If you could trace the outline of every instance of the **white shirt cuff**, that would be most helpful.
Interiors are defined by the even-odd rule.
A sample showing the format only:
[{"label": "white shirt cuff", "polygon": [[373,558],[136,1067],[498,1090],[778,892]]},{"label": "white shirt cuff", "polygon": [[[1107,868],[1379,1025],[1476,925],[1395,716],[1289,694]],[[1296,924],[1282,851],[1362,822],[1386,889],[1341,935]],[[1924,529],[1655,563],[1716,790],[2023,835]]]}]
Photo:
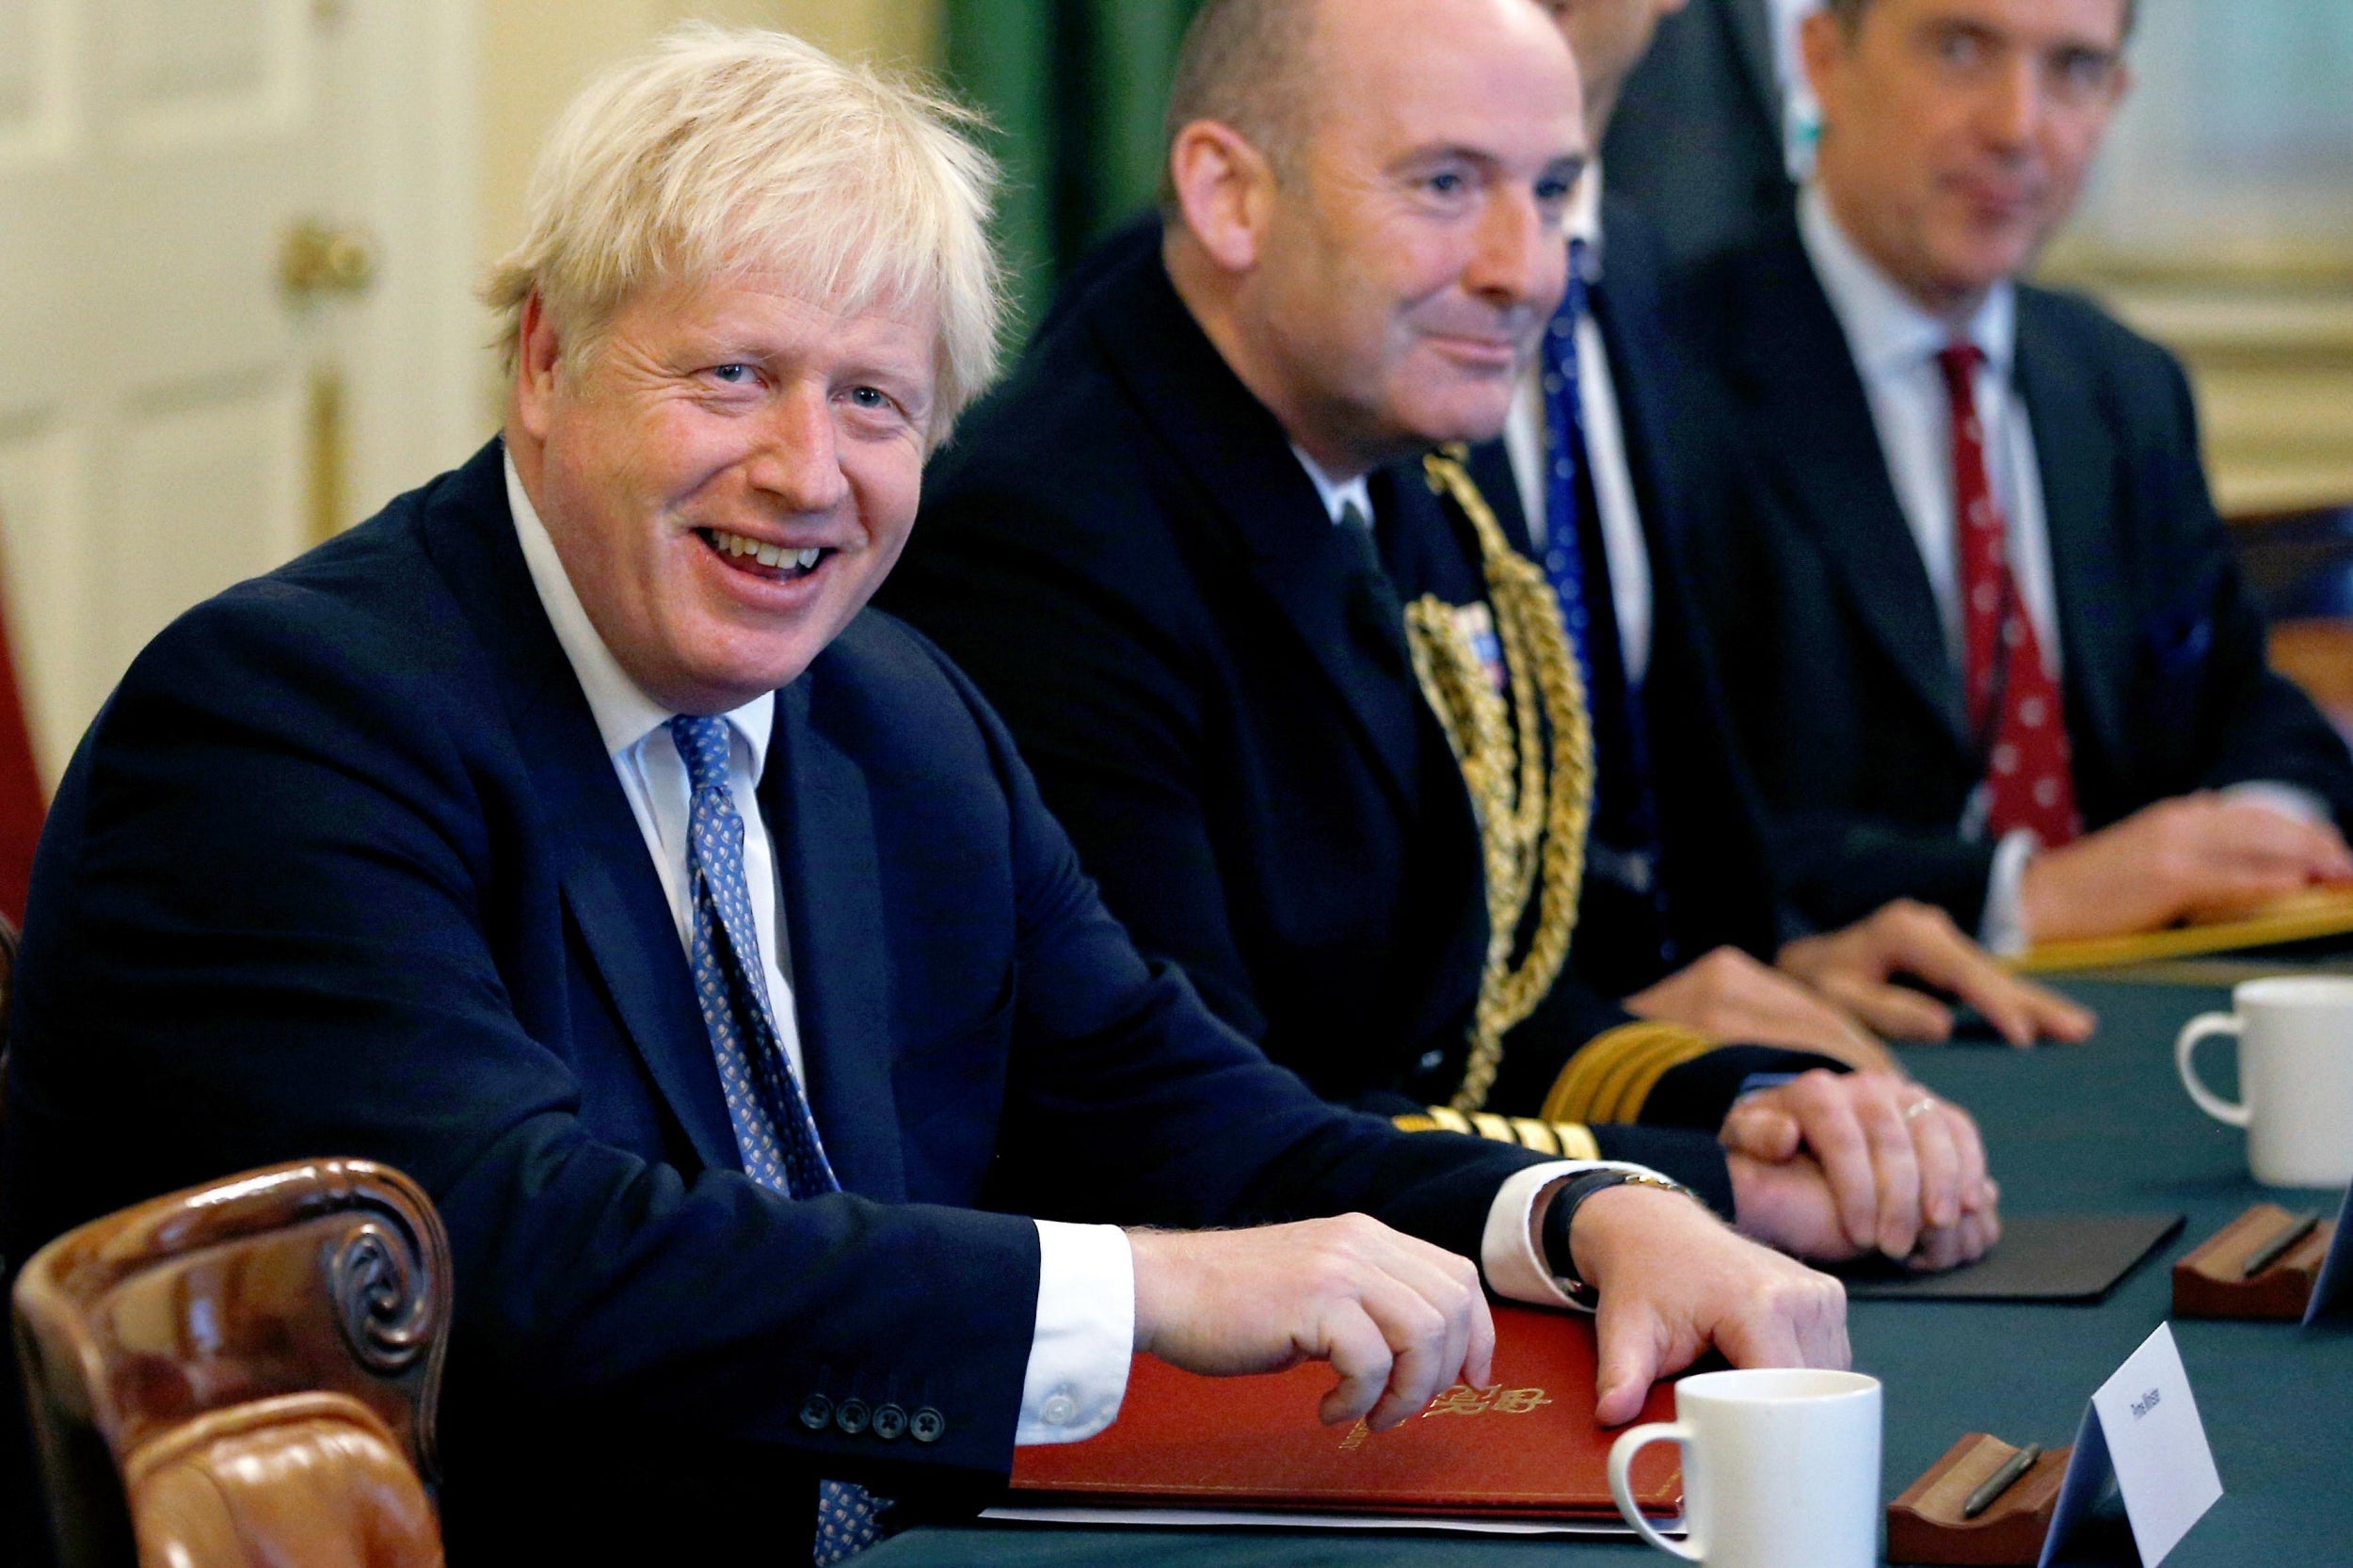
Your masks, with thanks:
[{"label": "white shirt cuff", "polygon": [[1593,1170],[1615,1170],[1655,1176],[1647,1167],[1622,1161],[1562,1160],[1530,1166],[1513,1174],[1502,1185],[1492,1203],[1481,1244],[1481,1264],[1489,1288],[1507,1299],[1542,1306],[1576,1306],[1543,1257],[1541,1224],[1553,1197],[1569,1180]]},{"label": "white shirt cuff", "polygon": [[2313,792],[2299,786],[2273,780],[2252,780],[2226,787],[2218,792],[2226,800],[2261,806],[2292,819],[2314,825],[2325,825],[2332,823],[2333,815],[2327,802]]},{"label": "white shirt cuff", "polygon": [[2015,956],[2027,951],[2031,936],[2025,929],[2022,900],[2023,875],[2041,841],[2032,829],[2016,829],[2003,836],[1997,844],[1991,868],[1978,934],[1981,946],[1996,956]]},{"label": "white shirt cuff", "polygon": [[1075,1442],[1097,1434],[1112,1423],[1121,1408],[1134,1349],[1134,1272],[1129,1241],[1120,1227],[1038,1221],[1040,1273],[1035,1324],[1015,1438],[1017,1446]]}]

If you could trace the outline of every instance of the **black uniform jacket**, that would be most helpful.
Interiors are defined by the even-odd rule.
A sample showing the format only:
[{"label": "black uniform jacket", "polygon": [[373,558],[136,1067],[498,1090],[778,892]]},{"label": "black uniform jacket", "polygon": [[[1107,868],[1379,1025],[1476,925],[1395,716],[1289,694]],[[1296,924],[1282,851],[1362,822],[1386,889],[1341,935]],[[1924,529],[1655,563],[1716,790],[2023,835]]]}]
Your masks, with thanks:
[{"label": "black uniform jacket", "polygon": [[[1354,556],[1274,418],[1236,377],[1175,293],[1150,225],[1124,232],[1085,264],[1010,383],[975,414],[935,467],[913,544],[881,600],[941,643],[1002,712],[1088,869],[1145,952],[1180,962],[1212,1008],[1334,1099],[1387,1103],[1444,1100],[1460,1081],[1488,933],[1477,830],[1460,775],[1389,623],[1352,583]],[[1409,464],[1372,476],[1381,552],[1399,591],[1468,601],[1480,592],[1463,526]],[[1492,1109],[1532,1115],[1571,1053],[1628,1018],[1609,995],[1571,973],[1510,1037]],[[1741,1050],[1674,1069],[1653,1095],[1644,1114],[1713,1128],[1752,1053]]]}]

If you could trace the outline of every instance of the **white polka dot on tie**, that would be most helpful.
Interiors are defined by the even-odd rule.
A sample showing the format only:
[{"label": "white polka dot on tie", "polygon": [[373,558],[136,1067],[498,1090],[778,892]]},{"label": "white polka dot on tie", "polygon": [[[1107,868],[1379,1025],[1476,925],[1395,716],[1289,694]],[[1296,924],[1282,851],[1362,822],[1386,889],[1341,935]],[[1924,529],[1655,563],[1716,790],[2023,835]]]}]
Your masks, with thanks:
[{"label": "white polka dot on tie", "polygon": [[1973,417],[1964,422],[1963,430],[1967,440],[1972,443],[1978,443],[1982,441],[1983,432],[1980,421]]},{"label": "white polka dot on tie", "polygon": [[1561,390],[1562,384],[1559,375],[1548,373],[1543,378],[1544,389],[1547,394],[1557,395]]},{"label": "white polka dot on tie", "polygon": [[1990,504],[1981,498],[1971,503],[1969,515],[1973,524],[1980,528],[1990,527],[1993,520],[1993,516]]},{"label": "white polka dot on tie", "polygon": [[1988,615],[1993,614],[1999,608],[2000,597],[1995,585],[1981,583],[1972,593],[1972,605],[1979,614]]},{"label": "white polka dot on tie", "polygon": [[2030,696],[2023,699],[2019,706],[2019,714],[2022,724],[2028,728],[2035,728],[2041,725],[2045,716],[2045,706],[2041,698]]},{"label": "white polka dot on tie", "polygon": [[2003,634],[2006,644],[2013,648],[2020,647],[2025,639],[2025,632],[2021,623],[2014,619],[2004,626]]},{"label": "white polka dot on tie", "polygon": [[2058,784],[2055,779],[2046,777],[2037,782],[2033,788],[2033,796],[2038,806],[2047,808],[2055,807],[2057,803],[2059,795]]},{"label": "white polka dot on tie", "polygon": [[1564,479],[1573,478],[1575,470],[1572,463],[1567,459],[1563,458],[1557,461],[1555,465],[1555,472],[1558,476]]},{"label": "white polka dot on tie", "polygon": [[1996,746],[1993,754],[1993,764],[1996,773],[2006,776],[2013,774],[2017,770],[2019,756],[2016,747],[2008,743]]}]

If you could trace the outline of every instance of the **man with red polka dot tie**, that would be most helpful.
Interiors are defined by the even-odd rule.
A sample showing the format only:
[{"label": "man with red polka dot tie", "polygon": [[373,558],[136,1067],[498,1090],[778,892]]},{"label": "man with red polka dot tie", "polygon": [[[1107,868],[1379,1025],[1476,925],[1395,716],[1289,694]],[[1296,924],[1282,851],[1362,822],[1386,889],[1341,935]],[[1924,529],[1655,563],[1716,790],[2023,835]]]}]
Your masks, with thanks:
[{"label": "man with red polka dot tie", "polygon": [[2066,845],[2081,833],[2061,700],[2032,622],[2023,612],[2008,559],[2007,530],[1987,476],[1983,424],[1976,413],[1975,379],[1987,357],[1972,344],[1958,341],[1937,356],[1948,392],[1953,435],[1957,557],[1961,565],[1964,635],[1963,691],[1972,733],[1983,738],[1987,824],[1996,838],[2026,830],[2045,848]]},{"label": "man with red polka dot tie", "polygon": [[1999,951],[2229,914],[2353,875],[2341,824],[2353,818],[2353,759],[2306,698],[2265,665],[2265,637],[2206,492],[2186,380],[2174,359],[2087,304],[2016,280],[2069,211],[2128,77],[2123,56],[2135,0],[1832,0],[1803,25],[1803,57],[1824,118],[1817,165],[1789,232],[1704,267],[1684,293],[1691,344],[1715,368],[1747,462],[1690,465],[1736,472],[1713,511],[1720,532],[1694,552],[1740,740],[1773,809],[1791,893],[1812,918],[1835,922],[1900,894],[1937,903]]}]

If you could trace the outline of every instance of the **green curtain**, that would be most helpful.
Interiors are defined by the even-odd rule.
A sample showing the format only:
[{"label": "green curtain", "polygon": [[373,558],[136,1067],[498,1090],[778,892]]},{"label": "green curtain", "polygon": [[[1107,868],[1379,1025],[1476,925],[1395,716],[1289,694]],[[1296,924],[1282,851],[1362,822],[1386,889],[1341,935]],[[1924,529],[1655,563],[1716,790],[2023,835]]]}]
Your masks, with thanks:
[{"label": "green curtain", "polygon": [[1097,237],[1155,200],[1160,171],[1162,111],[1178,45],[1199,0],[945,0],[946,67],[958,90],[987,112],[999,130],[995,150],[1004,164],[1007,184],[998,226],[1021,319],[1032,323],[1042,314],[1059,277]]}]

